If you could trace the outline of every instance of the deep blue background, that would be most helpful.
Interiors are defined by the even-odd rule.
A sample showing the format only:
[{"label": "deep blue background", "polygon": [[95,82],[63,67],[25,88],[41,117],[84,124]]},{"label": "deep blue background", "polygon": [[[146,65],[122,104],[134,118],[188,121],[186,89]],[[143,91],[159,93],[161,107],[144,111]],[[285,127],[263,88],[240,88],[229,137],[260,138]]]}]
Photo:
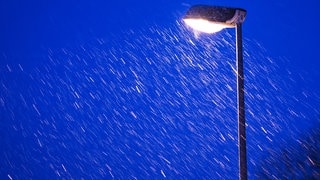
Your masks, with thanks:
[{"label": "deep blue background", "polygon": [[[25,179],[86,178],[100,179],[157,178],[218,178],[233,179],[237,177],[237,137],[235,80],[234,67],[234,29],[225,30],[214,35],[201,35],[197,38],[181,21],[181,17],[190,6],[197,3],[241,7],[249,11],[243,27],[246,86],[246,99],[249,178],[261,177],[263,173],[267,176],[286,177],[282,171],[289,172],[282,160],[277,161],[277,154],[281,154],[284,149],[297,150],[303,160],[310,156],[298,147],[306,145],[298,140],[319,126],[320,78],[317,46],[320,36],[317,32],[320,24],[316,1],[308,0],[300,3],[289,1],[236,2],[232,1],[118,1],[114,2],[104,1],[6,1],[2,0],[0,4],[0,172],[1,178]],[[290,177],[305,177],[306,168],[309,175],[316,172],[308,159],[304,166],[291,173]]]}]

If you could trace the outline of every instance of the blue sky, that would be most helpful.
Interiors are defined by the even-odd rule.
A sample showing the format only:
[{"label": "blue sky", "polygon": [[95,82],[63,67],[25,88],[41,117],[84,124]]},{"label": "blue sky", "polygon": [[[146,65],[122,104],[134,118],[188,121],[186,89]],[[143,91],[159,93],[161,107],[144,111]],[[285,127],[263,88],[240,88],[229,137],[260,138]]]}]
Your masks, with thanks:
[{"label": "blue sky", "polygon": [[56,48],[77,43],[82,43],[90,40],[96,37],[105,37],[108,33],[120,31],[125,31],[131,28],[138,28],[145,25],[156,24],[160,24],[167,25],[179,19],[185,10],[192,4],[209,4],[226,5],[245,8],[248,12],[248,16],[244,26],[244,33],[245,37],[260,41],[271,55],[288,57],[296,65],[316,73],[316,46],[313,45],[319,40],[319,36],[316,32],[319,25],[316,12],[317,2],[309,0],[303,3],[287,1],[238,2],[230,1],[191,1],[173,2],[163,1],[153,2],[137,1],[139,2],[121,1],[115,3],[101,1],[91,2],[52,2],[32,1],[34,3],[14,1],[3,1],[1,8],[1,21],[3,25],[1,36],[2,41],[1,45],[2,55],[19,59],[23,59],[34,56],[43,56],[42,51],[46,51],[48,47]]},{"label": "blue sky", "polygon": [[[319,110],[320,96],[317,44],[320,39],[317,30],[320,26],[317,12],[318,2],[309,0],[303,2],[281,1],[193,1],[102,1],[31,1],[15,1],[0,1],[0,117],[1,121],[0,130],[0,178],[16,179],[28,177],[37,179],[66,177],[103,179],[118,178],[199,178],[220,177],[231,180],[237,177],[236,104],[234,65],[234,30],[228,29],[213,35],[201,35],[197,38],[181,21],[182,16],[192,4],[207,4],[240,7],[247,10],[247,17],[243,25],[248,146],[248,158],[249,178],[257,178],[265,170],[281,177],[281,171],[271,164],[284,149],[297,149],[299,139],[314,128],[319,128]],[[300,177],[302,170],[298,169],[291,177]],[[309,158],[306,152],[302,157]]]}]

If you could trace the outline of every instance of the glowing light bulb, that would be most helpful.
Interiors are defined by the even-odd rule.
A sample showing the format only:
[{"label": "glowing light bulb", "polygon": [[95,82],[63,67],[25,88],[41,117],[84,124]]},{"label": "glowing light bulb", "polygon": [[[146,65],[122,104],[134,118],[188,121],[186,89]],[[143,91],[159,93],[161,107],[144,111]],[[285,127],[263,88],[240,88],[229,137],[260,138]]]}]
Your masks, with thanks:
[{"label": "glowing light bulb", "polygon": [[189,26],[198,31],[211,34],[214,33],[218,32],[225,28],[226,28],[230,27],[224,24],[219,23],[211,22],[207,20],[201,19],[184,19],[184,22]]}]

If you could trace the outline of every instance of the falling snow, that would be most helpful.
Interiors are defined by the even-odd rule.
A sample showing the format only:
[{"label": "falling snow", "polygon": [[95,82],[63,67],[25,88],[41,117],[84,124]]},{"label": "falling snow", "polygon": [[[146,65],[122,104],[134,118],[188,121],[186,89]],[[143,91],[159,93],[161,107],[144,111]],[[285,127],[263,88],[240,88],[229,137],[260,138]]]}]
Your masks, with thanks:
[{"label": "falling snow", "polygon": [[[234,34],[232,30],[221,33],[215,37],[203,35],[196,37],[178,22],[171,28],[155,27],[124,32],[117,36],[97,39],[74,48],[49,49],[44,63],[31,69],[19,64],[9,64],[1,70],[0,85],[1,94],[0,98],[1,118],[1,138],[6,139],[2,144],[14,151],[3,151],[0,172],[10,179],[19,179],[27,177],[81,179],[116,179],[191,178],[215,178],[235,179],[238,173],[237,158],[236,85],[234,53],[235,49]],[[312,121],[319,112],[314,104],[319,103],[319,96],[302,88],[297,89],[297,81],[304,81],[303,76],[293,71],[287,63],[288,59],[270,57],[258,42],[244,39],[247,133],[249,177],[288,178],[280,173],[283,167],[291,165],[292,169],[297,168],[303,173],[318,165],[311,154],[305,158],[307,165],[284,164],[288,161],[276,162],[278,157],[290,159],[284,153],[282,157],[276,153],[293,150],[307,151],[308,141],[316,141],[310,137],[306,140],[298,140],[303,130],[298,127],[310,128],[315,121],[319,122],[319,118]],[[297,142],[286,146],[288,140],[292,140]],[[274,163],[279,165],[278,169],[272,169]],[[294,173],[290,176],[300,176]]]}]

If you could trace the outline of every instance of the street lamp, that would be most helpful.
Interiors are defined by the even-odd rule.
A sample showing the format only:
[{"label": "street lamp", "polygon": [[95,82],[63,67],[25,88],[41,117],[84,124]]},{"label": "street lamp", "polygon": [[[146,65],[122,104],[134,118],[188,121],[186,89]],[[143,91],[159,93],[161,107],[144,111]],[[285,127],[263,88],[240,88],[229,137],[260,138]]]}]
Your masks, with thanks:
[{"label": "street lamp", "polygon": [[236,55],[237,77],[237,99],[238,121],[238,142],[239,148],[238,152],[239,156],[239,179],[243,180],[247,178],[247,168],[246,145],[246,134],[245,115],[244,92],[244,82],[243,63],[242,40],[242,24],[245,18],[246,14],[246,10],[238,8],[231,8],[215,6],[201,5],[195,5],[190,8],[187,12],[183,19],[186,24],[191,27],[195,30],[200,32],[209,33],[214,33],[219,31],[225,28],[236,28]]}]

